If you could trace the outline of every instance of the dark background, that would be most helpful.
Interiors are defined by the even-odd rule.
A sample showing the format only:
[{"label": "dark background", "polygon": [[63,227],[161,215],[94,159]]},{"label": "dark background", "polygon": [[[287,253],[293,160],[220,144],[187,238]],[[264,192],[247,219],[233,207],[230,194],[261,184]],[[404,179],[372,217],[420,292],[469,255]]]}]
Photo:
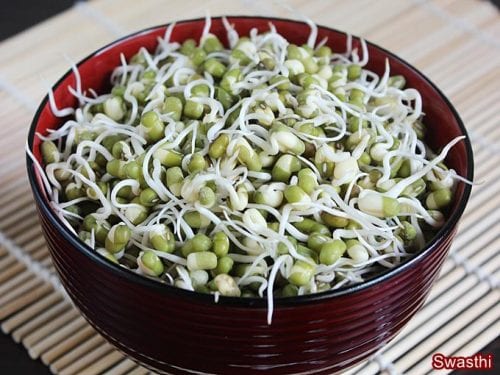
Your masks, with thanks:
[{"label": "dark background", "polygon": [[[20,32],[50,17],[71,7],[75,1],[67,0],[16,0],[14,1],[2,1],[0,15],[0,41]],[[41,375],[50,374],[48,368],[39,361],[31,360],[23,346],[19,344],[15,344],[10,336],[0,333],[0,374],[11,375]],[[498,339],[479,352],[484,353],[495,353],[495,364],[494,368],[498,369],[500,365],[500,340]],[[466,371],[459,374],[479,374],[479,371]],[[499,7],[500,7],[500,0],[491,0]],[[489,374],[493,374],[496,371],[490,371]]]}]

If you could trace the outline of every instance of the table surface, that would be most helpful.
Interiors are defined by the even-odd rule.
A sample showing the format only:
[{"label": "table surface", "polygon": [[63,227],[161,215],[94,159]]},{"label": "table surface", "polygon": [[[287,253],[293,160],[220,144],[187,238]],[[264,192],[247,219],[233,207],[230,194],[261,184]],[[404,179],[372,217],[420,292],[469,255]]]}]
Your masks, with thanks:
[{"label": "table surface", "polygon": [[[473,7],[468,0],[444,0],[425,3],[419,0],[394,1],[388,0],[378,2],[376,6],[368,0],[358,0],[349,6],[339,1],[318,1],[243,1],[239,2],[213,1],[209,7],[212,14],[262,14],[295,17],[302,13],[320,23],[351,31],[392,50],[417,66],[440,86],[457,106],[471,132],[474,143],[476,156],[487,163],[488,156],[494,160],[494,152],[500,149],[498,131],[490,133],[491,124],[500,122],[498,114],[480,116],[481,112],[488,112],[487,106],[479,107],[467,97],[478,94],[498,108],[498,101],[493,101],[493,87],[500,85],[500,45],[497,37],[500,33],[500,18],[491,5],[486,2],[476,1]],[[52,1],[42,6],[36,1],[20,0],[3,5],[0,17],[0,39],[9,38],[0,44],[0,56],[12,56],[20,66],[16,70],[14,61],[0,60],[0,98],[4,108],[1,113],[21,122],[26,130],[33,106],[43,96],[43,90],[39,84],[39,74],[43,74],[46,81],[52,82],[68,68],[61,57],[64,53],[76,60],[120,35],[151,25],[167,22],[174,19],[204,16],[204,3],[193,1],[173,1],[166,5],[160,1],[128,2],[129,7],[120,12],[114,10],[125,7],[118,0],[96,1],[74,7],[71,1],[64,0]],[[433,330],[419,336],[415,345],[434,345],[435,351],[441,348],[456,348],[448,354],[462,351],[462,355],[470,355],[477,351],[496,354],[497,368],[500,355],[498,339],[494,342],[495,334],[478,331],[475,335],[464,337],[467,324],[480,319],[480,314],[463,316],[461,320],[435,320]],[[475,262],[474,254],[463,250],[462,241],[458,240],[454,250],[458,255],[444,267],[442,280],[459,271],[466,281],[476,272],[470,264],[498,278],[499,268],[484,266],[491,261],[498,265],[498,237],[493,238],[488,242],[480,243],[478,248],[492,248],[487,255]],[[39,361],[32,361],[23,346],[14,343],[8,335],[0,335],[0,374],[49,374],[48,368]],[[428,53],[407,47],[408,37],[396,34],[405,30],[404,22],[413,25],[422,38],[432,44],[441,38],[452,45],[442,43],[443,54],[436,53],[437,48],[423,44],[420,49],[429,48]],[[420,365],[416,354],[398,353],[391,346],[386,354],[394,363],[396,369],[416,372]],[[24,178],[24,174],[14,173],[8,168],[0,177],[6,178],[0,187],[0,194],[12,190],[13,181]],[[0,230],[19,246],[28,248],[12,229],[12,225],[0,220]],[[459,283],[457,278],[443,286],[430,297],[430,303],[442,297],[440,293]],[[500,332],[497,314],[483,326],[486,331]],[[446,57],[450,54],[468,61],[469,69],[462,68]],[[65,10],[62,14],[16,36],[11,36],[40,21]],[[437,341],[431,338],[437,333],[443,335],[453,336],[458,345],[451,345],[452,340]],[[499,175],[479,168],[479,175],[491,181]],[[71,37],[50,44],[51,40],[67,29]],[[368,364],[360,368],[360,372],[368,373],[381,370]],[[399,335],[415,339],[414,326]],[[23,133],[12,138],[15,145],[22,145]],[[488,229],[500,234],[499,225],[492,221]],[[491,314],[495,306],[484,304],[484,315]],[[474,241],[471,231],[460,230],[467,240]],[[8,158],[6,152],[0,151],[2,166]],[[475,351],[467,352],[467,338],[477,345],[469,345]],[[39,60],[27,58],[26,51],[32,51]],[[474,92],[467,89],[475,81],[480,81]],[[497,199],[490,202],[492,210],[500,207]],[[466,57],[468,53],[477,55],[479,62]],[[0,132],[4,135],[8,126],[1,123]],[[79,36],[70,24],[79,24]],[[476,217],[469,215],[464,221],[469,224]],[[488,293],[483,291],[485,298],[496,291],[492,287]],[[496,184],[488,193],[500,192]],[[388,20],[394,24],[393,28],[383,26]],[[474,73],[474,81],[463,77]],[[468,48],[462,48],[456,43],[469,44]],[[30,74],[26,74],[27,66],[33,66]],[[482,74],[476,74],[474,69],[482,69]],[[443,69],[450,70],[450,74],[442,74]],[[15,116],[13,110],[25,113]],[[23,208],[23,214],[32,212]],[[379,9],[387,9],[386,15]],[[151,11],[158,8],[164,12]],[[484,199],[475,199],[484,204]],[[493,298],[498,302],[498,293]],[[354,13],[357,17],[346,17]],[[34,66],[31,60],[38,61]]]}]

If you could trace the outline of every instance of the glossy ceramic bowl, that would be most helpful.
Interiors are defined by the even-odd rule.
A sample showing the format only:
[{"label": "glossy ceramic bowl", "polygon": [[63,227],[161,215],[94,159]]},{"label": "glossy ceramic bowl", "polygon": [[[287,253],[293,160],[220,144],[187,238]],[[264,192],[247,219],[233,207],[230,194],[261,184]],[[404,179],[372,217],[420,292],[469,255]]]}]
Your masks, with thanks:
[{"label": "glossy ceramic bowl", "polygon": [[[27,164],[29,177],[42,225],[56,269],[68,293],[87,320],[109,341],[136,361],[156,371],[172,373],[195,372],[238,374],[266,372],[275,373],[333,373],[352,366],[377,351],[394,337],[423,304],[447,254],[470,193],[469,185],[459,183],[446,223],[423,251],[392,270],[387,271],[362,284],[317,294],[276,300],[272,325],[266,325],[267,304],[263,299],[221,298],[216,304],[212,296],[182,290],[139,276],[108,261],[85,245],[64,226],[50,208],[40,177],[28,158]],[[390,61],[392,73],[405,75],[409,87],[417,88],[422,95],[425,121],[428,126],[428,143],[436,150],[466,131],[453,106],[429,80],[408,64],[382,48],[368,44],[370,57],[368,68],[382,75],[386,57]],[[120,53],[130,58],[142,45],[153,51],[158,37],[164,34],[165,26],[159,26],[128,36],[93,53],[78,65],[84,89],[93,88],[103,93],[109,88],[109,75],[118,64]],[[247,35],[252,27],[267,31],[270,20],[289,41],[298,44],[306,43],[310,27],[297,21],[251,17],[230,17],[240,35]],[[40,161],[39,140],[33,134],[59,127],[63,121],[53,115],[45,98],[37,111],[29,133],[29,147]],[[472,180],[473,168],[471,145],[467,139],[452,148],[445,162],[463,176]],[[56,101],[60,107],[77,106],[76,98],[68,94],[67,86],[75,83],[75,76],[69,70],[53,88]],[[177,22],[172,35],[173,40],[198,39],[203,29],[204,19]],[[319,26],[318,40],[328,36],[328,45],[338,52],[344,52],[346,37],[345,33]],[[213,18],[211,31],[225,41],[225,32],[220,18]],[[359,45],[359,40],[354,37],[354,46]]]}]

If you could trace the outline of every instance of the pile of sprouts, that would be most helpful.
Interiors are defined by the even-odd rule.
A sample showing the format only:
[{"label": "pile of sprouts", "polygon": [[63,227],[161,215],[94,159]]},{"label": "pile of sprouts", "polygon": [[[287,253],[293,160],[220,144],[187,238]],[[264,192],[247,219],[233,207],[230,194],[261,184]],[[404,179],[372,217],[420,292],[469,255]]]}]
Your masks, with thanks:
[{"label": "pile of sprouts", "polygon": [[271,23],[265,33],[252,28],[248,36],[240,36],[225,18],[228,47],[210,32],[211,21],[208,17],[200,41],[189,39],[179,43],[170,39],[175,24],[168,26],[154,53],[142,48],[128,60],[123,56],[111,76],[112,91],[101,95],[90,89],[83,93],[77,67],[73,66],[77,86],[67,88],[80,102],[78,108],[58,109],[51,92],[48,97],[53,114],[68,119],[60,128],[39,135],[44,165],[39,167],[54,211],[64,224],[93,250],[134,272],[183,289],[220,296],[267,298],[270,324],[274,298],[317,293],[357,283],[398,264],[423,248],[442,223],[459,175],[442,164],[449,149],[463,138],[454,139],[436,155],[423,142],[426,129],[423,123],[422,100],[418,90],[407,88],[404,76],[391,76],[388,61],[381,76],[365,68],[369,58],[366,43],[361,39],[359,51],[348,37],[346,52],[335,54],[324,39],[317,44],[317,28],[313,23],[306,45],[290,44]]}]

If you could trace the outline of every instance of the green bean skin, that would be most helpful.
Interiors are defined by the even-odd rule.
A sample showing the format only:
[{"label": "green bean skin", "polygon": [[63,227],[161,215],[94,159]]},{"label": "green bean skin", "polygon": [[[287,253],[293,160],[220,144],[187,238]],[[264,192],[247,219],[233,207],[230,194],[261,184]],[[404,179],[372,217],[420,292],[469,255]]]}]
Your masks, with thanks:
[{"label": "green bean skin", "polygon": [[213,251],[216,255],[216,256],[220,258],[225,256],[228,254],[230,245],[229,239],[225,233],[221,232],[218,232],[214,234],[213,239]]},{"label": "green bean skin", "polygon": [[41,149],[42,156],[46,164],[59,162],[60,158],[60,154],[55,143],[49,140],[45,140],[47,141],[42,142]]},{"label": "green bean skin", "polygon": [[325,224],[331,227],[336,228],[342,228],[346,227],[349,223],[349,219],[329,214],[329,213],[324,212],[321,214],[321,218]]},{"label": "green bean skin", "polygon": [[212,35],[209,35],[211,36],[204,40],[203,47],[203,48],[207,54],[208,53],[220,51],[224,48],[222,44],[216,36]]},{"label": "green bean skin", "polygon": [[426,199],[426,204],[427,208],[435,210],[436,209],[441,209],[447,206],[451,203],[452,197],[452,192],[448,189],[441,189],[430,193]]},{"label": "green bean skin", "polygon": [[319,257],[322,264],[329,265],[333,264],[343,255],[347,248],[346,244],[341,240],[333,240],[324,243],[321,247]]},{"label": "green bean skin", "polygon": [[221,158],[225,153],[227,147],[229,143],[229,138],[230,137],[225,134],[223,134],[214,140],[214,142],[210,145],[209,150],[209,154],[211,158],[217,159]]},{"label": "green bean skin", "polygon": [[170,230],[166,225],[162,224],[157,228],[149,232],[149,238],[152,245],[154,249],[168,253],[173,253],[175,249],[175,240],[174,236]]},{"label": "green bean skin", "polygon": [[187,255],[187,267],[190,271],[197,270],[214,270],[217,266],[217,258],[215,254],[211,252],[205,251],[199,252],[193,252]]},{"label": "green bean skin", "polygon": [[164,134],[164,125],[157,113],[152,111],[145,113],[141,118],[141,123],[145,131],[146,139],[152,142],[156,142],[162,138]]},{"label": "green bean skin", "polygon": [[140,257],[140,264],[142,265],[141,269],[147,274],[153,276],[160,276],[164,272],[164,268],[163,264],[158,256],[152,251],[148,250],[143,253]]},{"label": "green bean skin", "polygon": [[218,274],[214,279],[214,283],[217,289],[221,295],[231,297],[241,297],[241,291],[232,277],[226,274]]},{"label": "green bean skin", "polygon": [[109,231],[106,237],[105,242],[105,247],[110,253],[114,254],[122,251],[125,247],[130,239],[131,235],[131,231],[125,224],[121,223],[113,226]]},{"label": "green bean skin", "polygon": [[183,111],[184,116],[185,116],[191,119],[199,119],[203,115],[204,109],[203,105],[195,101],[191,100],[187,100],[184,106]]},{"label": "green bean skin", "polygon": [[288,277],[288,281],[292,284],[296,286],[303,286],[307,285],[310,281],[313,275],[314,267],[303,261],[299,260],[296,261],[291,270],[290,276]]},{"label": "green bean skin", "polygon": [[231,270],[233,266],[234,262],[233,259],[228,256],[223,256],[218,259],[216,268],[212,271],[214,275],[224,274],[228,274]]}]

